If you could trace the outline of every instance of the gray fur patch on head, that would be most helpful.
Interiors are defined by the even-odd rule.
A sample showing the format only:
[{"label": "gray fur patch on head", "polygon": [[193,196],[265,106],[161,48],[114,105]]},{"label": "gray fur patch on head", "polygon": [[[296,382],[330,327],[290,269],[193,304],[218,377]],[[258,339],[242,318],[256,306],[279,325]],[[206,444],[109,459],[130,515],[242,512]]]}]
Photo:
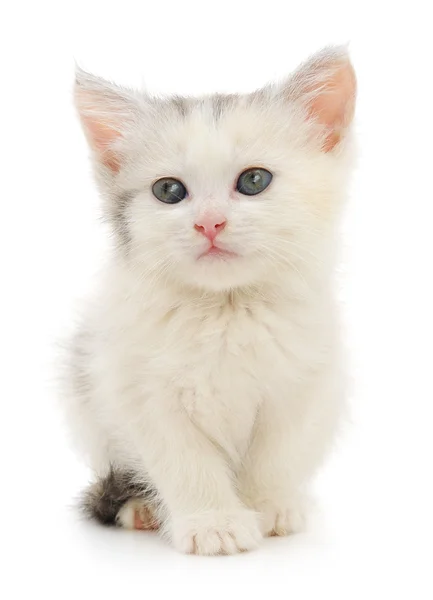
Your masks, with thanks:
[{"label": "gray fur patch on head", "polygon": [[81,509],[85,516],[95,520],[104,525],[116,525],[116,518],[119,511],[124,504],[132,498],[155,498],[155,490],[148,485],[138,482],[136,475],[132,472],[120,470],[112,467],[106,477],[99,479],[90,486],[84,493],[81,499],[80,504]]},{"label": "gray fur patch on head", "polygon": [[235,104],[238,98],[235,94],[216,94],[211,97],[213,115],[216,122],[223,116],[224,112],[231,109]]},{"label": "gray fur patch on head", "polygon": [[114,200],[114,208],[112,209],[111,216],[112,224],[121,246],[125,248],[129,246],[131,240],[126,213],[127,208],[135,193],[131,191],[120,193]]},{"label": "gray fur patch on head", "polygon": [[175,96],[170,99],[172,106],[174,106],[178,112],[182,117],[186,117],[189,111],[189,103],[187,99],[183,97],[179,96]]}]

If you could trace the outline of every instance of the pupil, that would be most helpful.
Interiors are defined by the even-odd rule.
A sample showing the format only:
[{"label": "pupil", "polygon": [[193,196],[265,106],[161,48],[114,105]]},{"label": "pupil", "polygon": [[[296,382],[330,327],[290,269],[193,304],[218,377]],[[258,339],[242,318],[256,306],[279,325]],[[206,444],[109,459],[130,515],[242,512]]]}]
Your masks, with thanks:
[{"label": "pupil", "polygon": [[177,197],[177,192],[178,186],[176,183],[172,182],[165,182],[163,185],[163,189],[165,197],[169,197],[173,195]]}]

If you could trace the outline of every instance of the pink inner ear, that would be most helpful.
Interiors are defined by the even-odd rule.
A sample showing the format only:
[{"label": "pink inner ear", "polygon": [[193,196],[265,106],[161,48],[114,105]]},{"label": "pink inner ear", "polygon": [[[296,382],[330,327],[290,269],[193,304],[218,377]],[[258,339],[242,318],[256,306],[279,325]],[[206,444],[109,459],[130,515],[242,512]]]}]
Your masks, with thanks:
[{"label": "pink inner ear", "polygon": [[93,91],[83,90],[78,87],[76,91],[76,104],[86,133],[90,144],[93,149],[98,155],[99,161],[114,172],[118,172],[120,168],[120,160],[113,148],[113,143],[122,135],[119,131],[118,124],[116,125],[116,111],[107,111],[104,96]]},{"label": "pink inner ear", "polygon": [[349,61],[337,65],[335,69],[331,71],[330,77],[325,80],[322,87],[318,93],[308,104],[308,113],[312,117],[319,123],[325,126],[327,131],[323,142],[323,150],[327,152],[331,151],[340,140],[345,129],[350,123],[353,117],[355,101],[356,87],[356,80],[353,68]]},{"label": "pink inner ear", "polygon": [[120,133],[115,128],[111,127],[107,122],[99,121],[96,116],[92,117],[84,116],[82,118],[93,148],[97,151],[100,161],[111,170],[114,172],[118,172],[120,168],[120,162],[118,157],[112,149],[112,145],[116,139],[120,137]]}]

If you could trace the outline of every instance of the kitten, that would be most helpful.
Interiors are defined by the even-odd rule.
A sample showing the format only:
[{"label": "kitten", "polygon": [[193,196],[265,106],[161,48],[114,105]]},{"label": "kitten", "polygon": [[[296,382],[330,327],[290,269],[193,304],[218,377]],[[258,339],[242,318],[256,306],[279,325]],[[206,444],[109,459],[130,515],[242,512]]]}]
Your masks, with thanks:
[{"label": "kitten", "polygon": [[209,555],[254,549],[265,535],[287,535],[302,528],[309,482],[334,440],[344,406],[344,381],[333,287],[337,232],[351,160],[350,127],[354,110],[356,86],[354,72],[345,48],[328,48],[313,56],[286,81],[244,96],[218,95],[200,98],[156,98],[114,85],[78,70],[74,99],[90,148],[105,213],[117,240],[113,254],[71,348],[67,395],[71,424],[95,474],[95,482],[84,496],[86,512],[103,523],[115,523],[127,528],[158,528],[180,552]]}]

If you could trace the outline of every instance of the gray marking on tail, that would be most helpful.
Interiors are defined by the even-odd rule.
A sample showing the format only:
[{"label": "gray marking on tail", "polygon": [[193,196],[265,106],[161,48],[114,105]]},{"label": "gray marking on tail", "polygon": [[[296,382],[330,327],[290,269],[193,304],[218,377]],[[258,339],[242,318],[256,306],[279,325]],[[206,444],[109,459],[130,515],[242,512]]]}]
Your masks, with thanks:
[{"label": "gray marking on tail", "polygon": [[138,482],[136,474],[132,472],[118,470],[112,467],[107,476],[99,479],[90,486],[84,493],[80,503],[81,509],[88,518],[94,519],[100,523],[106,525],[116,525],[116,517],[120,509],[126,502],[132,498],[147,498],[155,496],[155,490],[148,485]]}]

